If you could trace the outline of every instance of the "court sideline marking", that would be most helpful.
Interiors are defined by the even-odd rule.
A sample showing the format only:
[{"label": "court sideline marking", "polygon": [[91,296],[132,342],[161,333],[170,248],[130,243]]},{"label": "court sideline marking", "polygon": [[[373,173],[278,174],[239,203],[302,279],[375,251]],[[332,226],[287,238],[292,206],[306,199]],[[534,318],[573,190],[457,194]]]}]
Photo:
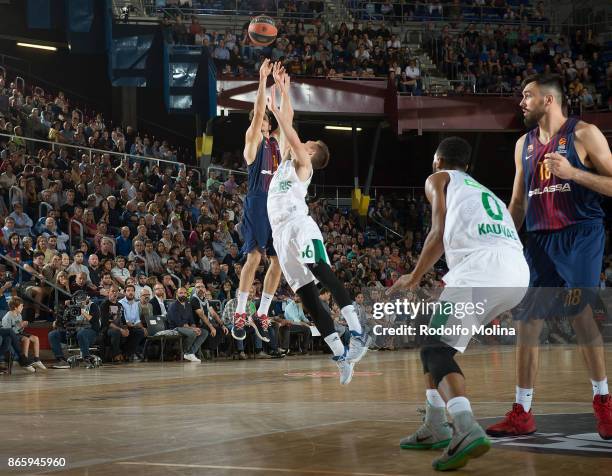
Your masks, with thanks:
[{"label": "court sideline marking", "polygon": [[295,469],[285,468],[252,467],[232,466],[203,465],[195,464],[183,464],[161,463],[139,462],[117,462],[118,465],[133,465],[148,466],[165,467],[188,468],[211,469],[230,470],[249,471],[272,472],[284,472],[306,474],[332,475],[361,476],[405,476],[400,473],[381,473],[343,472],[324,470],[308,470],[296,468]]}]

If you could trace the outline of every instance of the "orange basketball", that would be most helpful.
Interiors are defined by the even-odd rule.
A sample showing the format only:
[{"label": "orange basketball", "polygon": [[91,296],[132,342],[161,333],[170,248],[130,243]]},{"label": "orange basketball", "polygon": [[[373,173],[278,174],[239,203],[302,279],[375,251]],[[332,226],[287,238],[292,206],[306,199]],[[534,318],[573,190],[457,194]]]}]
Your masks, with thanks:
[{"label": "orange basketball", "polygon": [[248,34],[253,44],[257,46],[268,46],[276,39],[277,33],[277,29],[273,21],[269,16],[261,15],[252,19],[249,25]]}]

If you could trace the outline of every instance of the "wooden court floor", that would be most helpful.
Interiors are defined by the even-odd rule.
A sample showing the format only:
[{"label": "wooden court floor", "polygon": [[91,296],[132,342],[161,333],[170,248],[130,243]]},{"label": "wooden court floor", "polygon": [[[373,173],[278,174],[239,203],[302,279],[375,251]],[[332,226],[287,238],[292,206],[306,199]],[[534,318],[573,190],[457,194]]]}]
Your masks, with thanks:
[{"label": "wooden court floor", "polygon": [[[419,427],[424,397],[418,351],[370,352],[358,367],[353,383],[341,388],[330,360],[326,356],[292,357],[281,360],[222,361],[214,363],[143,363],[94,369],[50,370],[30,375],[17,370],[13,375],[0,377],[0,474],[139,475],[289,475],[338,476],[349,475],[388,476],[435,473],[429,464],[438,451],[418,452],[399,449],[398,440]],[[528,438],[494,441],[494,449],[459,472],[472,475],[540,475],[612,474],[612,442],[603,442],[594,432],[590,384],[577,351],[570,347],[556,347],[543,350],[534,408],[538,421],[538,434]],[[508,411],[514,395],[514,348],[509,347],[476,347],[460,358],[468,383],[468,390],[476,416],[485,424]],[[6,465],[9,457],[64,457],[67,463],[64,469],[10,468]],[[612,348],[608,348],[607,366],[612,369]]]}]

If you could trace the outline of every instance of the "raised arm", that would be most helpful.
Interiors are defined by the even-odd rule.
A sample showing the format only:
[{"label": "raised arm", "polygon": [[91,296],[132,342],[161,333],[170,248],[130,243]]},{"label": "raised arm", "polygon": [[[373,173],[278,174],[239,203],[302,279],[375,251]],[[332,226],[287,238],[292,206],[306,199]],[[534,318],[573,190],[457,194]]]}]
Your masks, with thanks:
[{"label": "raised arm", "polygon": [[254,113],[249,127],[246,132],[245,137],[244,157],[248,166],[255,161],[257,150],[262,135],[261,131],[266,107],[266,86],[267,78],[273,69],[269,59],[265,59],[262,63],[259,73],[259,85],[254,105]]},{"label": "raised arm", "polygon": [[310,156],[306,148],[299,138],[298,134],[293,127],[292,122],[293,113],[291,108],[286,108],[282,111],[278,106],[276,100],[276,83],[271,89],[271,93],[268,99],[268,107],[278,121],[281,132],[284,136],[287,143],[287,147],[291,150],[292,157],[300,166],[313,167],[310,163]]},{"label": "raised arm", "polygon": [[[293,123],[294,112],[289,94],[290,78],[279,61],[274,65],[273,74],[276,88],[281,92],[280,105],[280,109],[286,112],[288,119]],[[283,132],[279,127],[280,132],[279,135],[279,144],[281,152],[281,156],[284,161],[290,158],[290,147]]]}]

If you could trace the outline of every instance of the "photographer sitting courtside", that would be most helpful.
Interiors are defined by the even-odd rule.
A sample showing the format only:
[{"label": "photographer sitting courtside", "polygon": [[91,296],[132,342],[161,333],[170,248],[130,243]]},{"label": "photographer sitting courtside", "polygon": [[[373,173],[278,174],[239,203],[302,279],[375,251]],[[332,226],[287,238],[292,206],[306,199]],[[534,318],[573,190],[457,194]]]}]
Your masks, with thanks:
[{"label": "photographer sitting courtside", "polygon": [[58,317],[53,324],[54,330],[48,333],[48,339],[55,357],[56,361],[51,367],[55,369],[66,369],[70,367],[64,355],[61,345],[62,342],[66,342],[68,337],[72,335],[76,335],[76,339],[80,349],[83,360],[93,366],[96,364],[90,353],[90,348],[95,342],[101,330],[101,321],[99,307],[94,303],[90,303],[89,298],[85,293],[77,293],[69,303],[65,310],[63,315]]}]

